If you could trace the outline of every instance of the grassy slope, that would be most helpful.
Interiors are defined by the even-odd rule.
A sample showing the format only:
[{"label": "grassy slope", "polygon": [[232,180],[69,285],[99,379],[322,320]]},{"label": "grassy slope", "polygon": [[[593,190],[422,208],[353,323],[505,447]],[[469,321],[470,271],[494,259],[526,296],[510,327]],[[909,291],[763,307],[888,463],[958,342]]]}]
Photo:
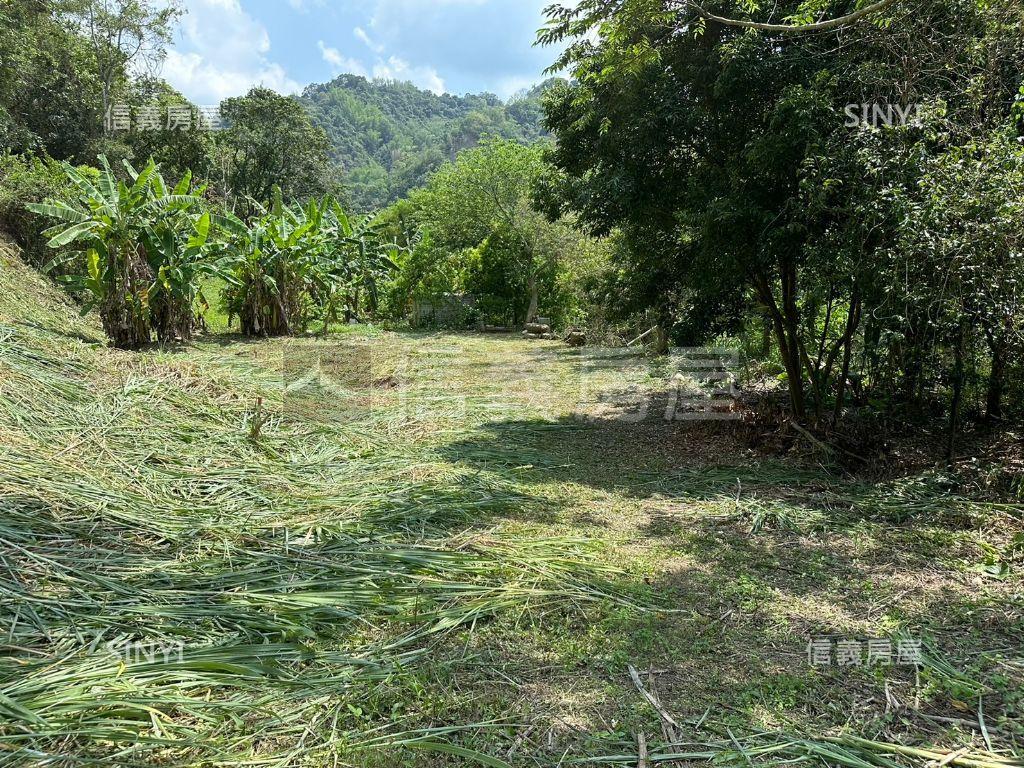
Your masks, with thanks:
[{"label": "grassy slope", "polygon": [[[638,765],[637,733],[645,733],[652,755],[710,751],[742,765],[758,756],[734,753],[782,743],[787,757],[819,753],[822,743],[745,735],[766,731],[815,736],[847,732],[945,748],[988,748],[975,725],[980,697],[991,746],[1005,758],[1020,739],[1024,626],[1019,569],[1000,582],[975,573],[984,542],[1003,552],[1020,528],[1019,511],[949,497],[932,475],[866,485],[752,454],[726,431],[647,420],[641,425],[612,420],[589,401],[594,387],[613,388],[645,372],[582,375],[577,355],[554,345],[473,336],[348,334],[343,339],[252,342],[214,335],[190,347],[131,355],[104,349],[95,322],[82,319],[39,277],[0,252],[0,595],[0,714],[0,763],[25,764],[33,754],[88,756],[110,765],[274,764],[465,765],[464,747],[525,767],[599,755]],[[903,631],[924,636],[961,674],[932,663],[923,669],[810,668],[805,653],[808,636],[881,637]],[[668,748],[660,721],[625,673],[633,663],[681,726],[677,738],[702,746]],[[168,661],[114,655],[110,641],[186,649]],[[590,420],[572,417],[582,394]]]}]

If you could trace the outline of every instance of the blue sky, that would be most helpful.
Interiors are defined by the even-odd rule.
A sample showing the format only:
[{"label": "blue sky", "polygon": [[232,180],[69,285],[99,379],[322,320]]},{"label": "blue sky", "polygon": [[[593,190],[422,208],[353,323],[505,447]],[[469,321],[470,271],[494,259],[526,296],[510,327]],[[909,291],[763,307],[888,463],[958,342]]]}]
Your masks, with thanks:
[{"label": "blue sky", "polygon": [[294,93],[311,83],[328,81],[343,72],[410,81],[428,91],[458,93],[489,91],[504,98],[543,79],[543,70],[556,58],[556,50],[531,46],[544,20],[542,10],[553,0],[184,0],[187,9],[163,69],[163,76],[196,104],[212,105],[227,97],[242,94],[259,83],[283,93]]}]

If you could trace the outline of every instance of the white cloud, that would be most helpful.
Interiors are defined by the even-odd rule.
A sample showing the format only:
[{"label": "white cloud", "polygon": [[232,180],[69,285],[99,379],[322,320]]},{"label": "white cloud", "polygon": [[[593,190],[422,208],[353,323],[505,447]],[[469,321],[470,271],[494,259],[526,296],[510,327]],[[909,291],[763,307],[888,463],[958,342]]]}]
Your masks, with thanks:
[{"label": "white cloud", "polygon": [[381,54],[384,50],[384,46],[375,42],[362,27],[355,27],[354,32],[355,36],[361,40],[365,45],[377,54]]},{"label": "white cloud", "polygon": [[386,46],[377,42],[361,27],[353,28],[353,34],[376,55],[372,70],[369,74],[359,60],[345,56],[336,48],[329,47],[322,41],[318,42],[323,58],[331,66],[334,73],[349,72],[366,76],[370,74],[377,79],[411,82],[418,87],[439,94],[445,93],[445,83],[435,67],[427,65],[412,65],[406,60],[394,55],[384,57]]},{"label": "white cloud", "polygon": [[194,102],[203,105],[217,104],[225,98],[242,95],[255,85],[262,85],[284,94],[297,93],[302,87],[289,77],[284,67],[268,58],[272,43],[266,28],[243,10],[237,0],[187,0],[185,4],[188,11],[180,23],[177,46],[168,52],[163,74],[167,81]]},{"label": "white cloud", "polygon": [[409,63],[395,56],[391,56],[386,61],[378,61],[373,70],[374,77],[387,80],[408,81],[420,88],[431,91],[439,95],[445,93],[445,83],[434,67],[424,66],[410,66]]},{"label": "white cloud", "polygon": [[[411,82],[418,87],[440,94],[445,93],[445,82],[434,67],[426,65],[412,65],[406,60],[394,55],[384,57],[386,46],[378,42],[367,33],[364,28],[356,26],[353,31],[354,35],[377,56],[372,72],[373,77],[386,80],[405,81]],[[437,0],[443,2],[447,0]]]},{"label": "white cloud", "polygon": [[329,64],[334,75],[345,73],[357,74],[365,76],[368,72],[361,62],[353,58],[344,56],[338,49],[327,46],[323,40],[319,40],[318,45],[321,52],[323,60]]},{"label": "white cloud", "polygon": [[[507,97],[532,80],[541,80],[543,70],[557,54],[534,47],[537,31],[544,22],[544,8],[557,0],[409,0],[362,0],[370,21],[363,26],[372,42],[385,46],[385,57],[394,53],[413,68],[435,69],[443,74],[445,82],[459,89],[469,87],[473,90],[489,89]],[[561,0],[562,4],[573,3],[577,0]]]}]

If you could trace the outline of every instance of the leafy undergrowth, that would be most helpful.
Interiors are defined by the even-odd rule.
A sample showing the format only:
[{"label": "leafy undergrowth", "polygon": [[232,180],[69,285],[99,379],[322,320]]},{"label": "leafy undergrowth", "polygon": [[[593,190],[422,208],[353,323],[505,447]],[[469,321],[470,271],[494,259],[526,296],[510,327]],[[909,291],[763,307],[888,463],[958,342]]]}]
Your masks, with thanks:
[{"label": "leafy undergrowth", "polygon": [[[918,766],[956,754],[947,764],[1004,766],[1018,759],[1024,673],[1018,506],[964,498],[933,474],[863,484],[749,452],[729,430],[609,419],[597,408],[578,352],[501,337],[349,332],[332,340],[252,341],[215,335],[191,346],[125,354],[102,347],[98,327],[7,253],[0,258],[0,765],[538,766],[580,763],[689,765],[702,763]],[[819,638],[922,638],[927,653],[919,666],[812,666],[807,661],[807,640]]]}]

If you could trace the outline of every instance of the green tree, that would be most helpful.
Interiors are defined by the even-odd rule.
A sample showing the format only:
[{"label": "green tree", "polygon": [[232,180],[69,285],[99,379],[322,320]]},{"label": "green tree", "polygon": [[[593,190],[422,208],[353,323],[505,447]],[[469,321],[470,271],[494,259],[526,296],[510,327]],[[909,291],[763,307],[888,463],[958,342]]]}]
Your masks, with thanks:
[{"label": "green tree", "polygon": [[[986,357],[987,381],[982,394],[988,418],[1001,418],[1011,362],[1024,350],[1024,263],[1020,256],[1024,247],[1024,150],[1009,131],[1003,130],[976,144],[958,147],[925,160],[921,184],[896,191],[896,203],[906,223],[899,231],[899,239],[880,264],[880,280],[887,290],[874,315],[880,322],[880,333],[898,352],[915,354],[904,373],[903,388],[910,393],[948,374],[952,389],[951,416],[958,419],[967,370]],[[946,349],[956,365],[948,373],[943,370]]]},{"label": "green tree", "polygon": [[216,163],[216,141],[214,132],[202,129],[193,122],[192,128],[168,128],[168,110],[174,108],[187,108],[194,111],[193,106],[184,96],[159,78],[137,78],[127,89],[125,101],[138,114],[139,109],[156,109],[160,117],[160,128],[139,127],[137,121],[121,140],[130,154],[130,161],[142,163],[149,158],[154,159],[164,174],[174,177],[179,177],[189,170],[197,178],[212,181],[218,174]]},{"label": "green tree", "polygon": [[485,138],[510,138],[529,145],[542,137],[540,100],[549,83],[542,84],[504,103],[492,94],[467,95],[437,94],[419,89],[409,83],[366,79],[355,75],[342,75],[329,83],[307,87],[301,98],[317,124],[323,127],[330,138],[333,158],[343,166],[355,209],[363,212],[378,209],[402,198],[425,184],[429,176],[446,161],[453,161],[460,151],[474,147]]},{"label": "green tree", "polygon": [[329,144],[324,130],[313,124],[308,113],[298,101],[264,88],[254,88],[245,96],[225,100],[221,106],[222,116],[228,125],[219,138],[225,157],[229,190],[240,202],[249,199],[265,202],[270,201],[275,187],[279,187],[285,199],[308,200],[331,192],[339,184],[338,171],[329,158]]},{"label": "green tree", "polygon": [[172,37],[174,23],[182,13],[177,0],[87,0],[63,0],[60,10],[63,16],[80,27],[92,48],[96,71],[101,85],[103,115],[107,115],[112,103],[113,92],[119,81],[134,69],[147,68],[152,70],[162,62]]},{"label": "green tree", "polygon": [[59,12],[65,3],[54,0],[5,0],[0,6],[0,146],[18,152],[47,153],[58,160],[85,162],[94,155],[93,149],[102,132],[101,89],[91,48]]},{"label": "green tree", "polygon": [[[773,18],[786,20],[780,27],[766,19],[768,7],[758,2],[727,4],[721,18],[694,4],[585,1],[570,9],[552,8],[552,23],[542,40],[570,42],[559,64],[571,67],[574,83],[554,89],[546,103],[547,125],[559,139],[549,158],[560,171],[542,197],[554,215],[572,211],[596,234],[620,230],[629,242],[621,266],[632,296],[650,303],[667,323],[682,315],[701,320],[696,330],[711,336],[741,303],[749,314],[767,319],[788,378],[794,416],[823,419],[829,398],[841,407],[855,345],[878,343],[862,326],[888,296],[881,267],[906,221],[894,204],[899,192],[921,184],[926,159],[1005,125],[1024,61],[1024,14],[1018,3],[1001,0],[980,4],[948,0],[928,0],[909,18],[886,2],[850,17],[848,3],[792,2],[772,5]],[[920,125],[859,129],[844,126],[847,104],[916,104],[945,113],[941,129]],[[792,28],[818,16],[841,19],[805,36]],[[910,358],[906,352],[886,366],[900,368]],[[917,356],[922,348],[913,340],[907,346]]]},{"label": "green tree", "polygon": [[527,147],[510,140],[493,139],[462,153],[454,163],[444,166],[432,176],[427,187],[413,197],[420,210],[420,219],[432,234],[436,244],[455,250],[478,247],[490,238],[496,237],[504,243],[503,252],[514,251],[514,273],[525,287],[527,302],[525,320],[530,321],[536,316],[540,305],[539,272],[560,255],[558,239],[552,235],[553,225],[532,206],[534,189],[546,169],[540,146]]}]

